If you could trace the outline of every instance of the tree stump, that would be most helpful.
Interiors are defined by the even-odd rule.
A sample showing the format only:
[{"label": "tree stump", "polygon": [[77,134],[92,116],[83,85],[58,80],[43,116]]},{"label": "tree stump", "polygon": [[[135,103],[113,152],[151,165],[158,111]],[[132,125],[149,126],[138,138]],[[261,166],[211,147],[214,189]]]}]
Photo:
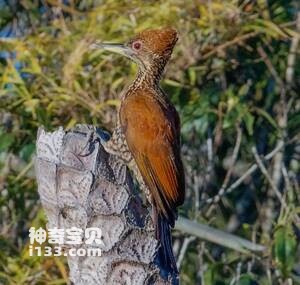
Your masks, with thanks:
[{"label": "tree stump", "polygon": [[[47,228],[54,228],[69,229],[73,227],[84,229],[94,227],[102,229],[102,245],[90,245],[83,243],[77,246],[81,248],[99,247],[102,252],[101,256],[67,256],[71,283],[78,284],[131,284],[178,284],[178,276],[176,272],[167,272],[161,267],[158,253],[159,243],[155,238],[153,225],[149,211],[143,204],[139,196],[127,167],[114,156],[106,153],[96,133],[102,131],[90,126],[80,125],[67,132],[61,128],[52,133],[40,128],[38,132],[37,145],[37,155],[35,166],[39,192],[42,204],[48,219]],[[69,245],[63,244],[64,251],[69,250]]]}]

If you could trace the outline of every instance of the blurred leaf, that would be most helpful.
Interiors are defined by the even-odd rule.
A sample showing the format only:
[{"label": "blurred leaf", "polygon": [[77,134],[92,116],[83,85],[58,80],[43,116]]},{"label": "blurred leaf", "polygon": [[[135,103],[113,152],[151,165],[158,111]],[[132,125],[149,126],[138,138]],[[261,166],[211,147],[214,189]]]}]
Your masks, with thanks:
[{"label": "blurred leaf", "polygon": [[0,134],[0,152],[5,151],[6,151],[14,144],[15,140],[15,136],[13,134],[9,133],[2,133],[4,134]]},{"label": "blurred leaf", "polygon": [[20,158],[27,162],[29,162],[30,159],[35,150],[35,144],[31,143],[29,144],[27,144],[21,149],[19,154]]},{"label": "blurred leaf", "polygon": [[237,284],[240,285],[259,285],[253,278],[250,274],[242,274],[240,277],[240,278]]},{"label": "blurred leaf", "polygon": [[169,79],[165,79],[164,82],[165,84],[176,87],[182,87],[182,84],[179,82],[177,82],[173,80]]},{"label": "blurred leaf", "polygon": [[260,108],[256,107],[253,109],[259,114],[263,116],[274,128],[278,129],[278,127],[276,121],[264,110]]},{"label": "blurred leaf", "polygon": [[190,85],[194,86],[196,82],[196,73],[195,69],[191,68],[189,68],[188,71],[189,75]]},{"label": "blurred leaf", "polygon": [[243,119],[245,123],[247,130],[250,136],[254,135],[253,134],[254,117],[251,113],[248,112],[247,111],[244,115]]},{"label": "blurred leaf", "polygon": [[278,262],[284,276],[287,277],[289,273],[292,269],[295,261],[297,250],[296,252],[297,246],[296,238],[290,226],[291,225],[283,225],[278,228],[275,232],[274,237],[274,248],[275,258],[276,262]]}]

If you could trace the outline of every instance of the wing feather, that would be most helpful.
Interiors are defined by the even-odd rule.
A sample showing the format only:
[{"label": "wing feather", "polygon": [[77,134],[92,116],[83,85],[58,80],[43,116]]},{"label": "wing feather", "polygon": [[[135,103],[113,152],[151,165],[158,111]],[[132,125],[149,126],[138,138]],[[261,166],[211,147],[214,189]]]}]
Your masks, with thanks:
[{"label": "wing feather", "polygon": [[184,175],[183,168],[180,156],[180,152],[178,127],[175,120],[172,115],[167,112],[170,110],[164,110],[162,105],[151,97],[144,96],[140,96],[127,101],[125,105],[121,107],[121,123],[123,127],[128,146],[131,151],[143,178],[150,191],[157,208],[168,220],[173,227],[176,217],[175,208],[183,203],[184,195]]}]

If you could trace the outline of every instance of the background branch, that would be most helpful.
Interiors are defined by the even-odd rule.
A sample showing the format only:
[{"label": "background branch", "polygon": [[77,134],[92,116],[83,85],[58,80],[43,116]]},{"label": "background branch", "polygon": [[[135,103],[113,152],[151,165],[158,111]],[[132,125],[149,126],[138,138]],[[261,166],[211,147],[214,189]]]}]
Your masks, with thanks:
[{"label": "background branch", "polygon": [[252,252],[261,253],[267,249],[264,246],[257,244],[251,242],[245,239],[238,237],[234,235],[211,227],[207,225],[201,224],[194,222],[180,216],[175,226],[175,229],[187,233],[205,240],[211,242],[224,246],[242,253],[248,253]]},{"label": "background branch", "polygon": [[[226,189],[223,191],[222,192],[221,196],[223,196],[230,193],[235,189],[242,184],[245,179],[247,178],[258,169],[258,165],[255,163],[246,170],[244,174],[233,183]],[[267,161],[268,160],[272,159],[283,147],[284,146],[284,142],[282,140],[270,153],[263,157],[263,160]],[[220,199],[219,195],[213,196],[215,197],[210,198],[203,202],[203,205],[211,203],[218,202]]]}]

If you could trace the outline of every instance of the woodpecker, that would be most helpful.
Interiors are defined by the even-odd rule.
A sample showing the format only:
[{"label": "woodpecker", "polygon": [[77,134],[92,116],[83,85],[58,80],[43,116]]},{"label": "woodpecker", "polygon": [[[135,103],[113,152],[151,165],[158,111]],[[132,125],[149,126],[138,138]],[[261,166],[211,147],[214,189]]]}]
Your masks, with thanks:
[{"label": "woodpecker", "polygon": [[177,218],[177,207],[183,204],[185,195],[185,176],[180,151],[180,117],[166,94],[159,85],[160,80],[165,67],[170,58],[178,37],[176,30],[172,28],[162,28],[160,29],[148,29],[141,32],[124,44],[106,43],[95,42],[91,48],[98,48],[117,53],[129,58],[138,65],[138,71],[135,80],[122,92],[120,107],[118,113],[118,123],[109,141],[104,144],[106,151],[120,157],[134,172],[140,185],[152,207],[152,214],[156,237],[161,244],[160,252],[165,268],[178,272],[172,249],[171,236],[170,232]]}]

